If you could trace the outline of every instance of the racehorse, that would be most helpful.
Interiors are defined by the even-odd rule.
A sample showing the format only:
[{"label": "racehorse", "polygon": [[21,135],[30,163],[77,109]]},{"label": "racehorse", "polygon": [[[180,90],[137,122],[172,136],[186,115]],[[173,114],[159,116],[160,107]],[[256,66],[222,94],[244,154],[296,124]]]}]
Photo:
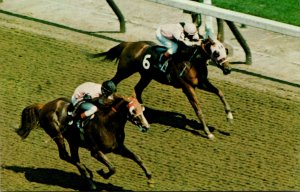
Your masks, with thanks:
[{"label": "racehorse", "polygon": [[117,85],[121,81],[139,71],[141,78],[134,88],[136,96],[140,103],[143,103],[141,96],[143,91],[153,79],[163,84],[170,85],[176,88],[181,88],[191,104],[196,114],[203,126],[205,132],[208,137],[213,140],[214,136],[210,131],[206,123],[195,92],[195,88],[199,88],[218,95],[224,106],[228,121],[234,120],[231,109],[224,96],[221,90],[220,90],[210,83],[207,77],[208,73],[207,65],[209,60],[216,64],[223,72],[226,75],[232,71],[227,57],[228,51],[220,41],[207,38],[201,42],[201,45],[190,47],[180,45],[177,52],[169,61],[169,66],[167,70],[171,77],[171,81],[167,81],[164,74],[158,69],[157,65],[160,54],[166,51],[166,48],[155,44],[154,42],[145,41],[131,42],[123,42],[105,52],[93,54],[88,54],[89,58],[105,57],[106,60],[112,61],[116,59],[118,63],[117,71],[115,75],[111,80]]},{"label": "racehorse", "polygon": [[[80,162],[78,151],[80,147],[86,148],[91,152],[91,156],[95,158],[106,166],[109,171],[105,172],[102,170],[96,172],[106,179],[115,173],[115,168],[106,156],[105,154],[111,152],[133,160],[143,169],[148,179],[148,184],[152,186],[151,173],[144,165],[140,157],[136,155],[124,145],[125,134],[124,129],[125,125],[128,120],[140,128],[145,132],[149,127],[149,125],[143,114],[144,107],[133,97],[126,98],[120,96],[116,97],[110,106],[96,112],[94,118],[87,123],[84,134],[84,140],[80,139],[79,129],[74,125],[69,126],[67,123],[67,109],[70,104],[70,100],[63,98],[56,99],[45,104],[35,104],[25,107],[22,112],[20,128],[16,130],[17,134],[23,139],[27,137],[32,129],[39,126],[43,128],[46,133],[54,140],[58,148],[60,158],[76,166],[87,183],[90,190],[96,189],[96,185],[94,184],[92,171],[88,169],[85,165]],[[69,145],[71,156],[68,153],[65,146],[64,139],[66,139]]]}]

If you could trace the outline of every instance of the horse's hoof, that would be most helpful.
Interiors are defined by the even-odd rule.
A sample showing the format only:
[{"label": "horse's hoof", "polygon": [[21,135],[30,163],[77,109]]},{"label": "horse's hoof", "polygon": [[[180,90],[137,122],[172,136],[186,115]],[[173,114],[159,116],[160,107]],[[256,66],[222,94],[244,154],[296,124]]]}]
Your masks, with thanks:
[{"label": "horse's hoof", "polygon": [[88,182],[89,190],[93,191],[97,189],[97,188],[94,182],[90,180],[88,180]]},{"label": "horse's hoof", "polygon": [[154,180],[151,179],[147,181],[149,187],[153,188],[155,183]]},{"label": "horse's hoof", "polygon": [[230,124],[233,124],[234,120],[232,119],[227,118],[227,122]]},{"label": "horse's hoof", "polygon": [[97,173],[105,179],[109,179],[111,175],[112,176],[115,172],[116,171],[112,171],[105,173],[103,169],[96,171]]},{"label": "horse's hoof", "polygon": [[101,169],[97,171],[96,171],[99,175],[105,179],[106,179],[106,175],[108,175],[103,171],[105,170]]},{"label": "horse's hoof", "polygon": [[210,140],[214,140],[215,138],[215,137],[211,132],[209,135],[208,133],[208,137]]},{"label": "horse's hoof", "polygon": [[233,116],[231,112],[228,112],[227,115],[227,119],[228,121],[233,120]]}]

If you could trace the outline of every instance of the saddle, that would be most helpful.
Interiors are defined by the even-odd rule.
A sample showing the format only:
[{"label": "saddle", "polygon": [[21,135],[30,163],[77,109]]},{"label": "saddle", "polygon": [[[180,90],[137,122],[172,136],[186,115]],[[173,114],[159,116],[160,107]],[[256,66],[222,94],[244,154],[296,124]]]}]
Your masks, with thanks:
[{"label": "saddle", "polygon": [[88,101],[83,100],[79,102],[74,106],[70,103],[70,104],[67,109],[67,117],[66,121],[69,126],[71,126],[73,125],[79,129],[80,135],[81,140],[84,140],[84,128],[87,124],[93,117],[87,119],[83,121],[81,120],[80,115],[83,111],[80,107],[80,105]]},{"label": "saddle", "polygon": [[160,63],[160,59],[162,56],[167,50],[167,48],[163,46],[157,45],[152,45],[154,46],[150,46],[146,51],[144,56],[142,66],[143,64],[143,68],[145,71],[148,70],[155,72],[155,74],[159,74],[169,81],[171,81],[170,80],[168,76],[170,76],[169,71],[170,73],[170,68],[169,63],[172,58],[171,56],[165,63]]}]

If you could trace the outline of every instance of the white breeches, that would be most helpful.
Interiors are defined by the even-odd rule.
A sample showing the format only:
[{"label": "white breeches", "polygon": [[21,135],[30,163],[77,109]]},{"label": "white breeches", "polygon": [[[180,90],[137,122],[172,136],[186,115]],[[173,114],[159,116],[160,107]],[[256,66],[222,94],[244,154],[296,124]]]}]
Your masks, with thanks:
[{"label": "white breeches", "polygon": [[177,52],[178,47],[177,43],[163,36],[160,31],[160,29],[159,27],[156,31],[156,37],[159,42],[164,46],[168,48],[168,50],[167,50],[171,55]]}]

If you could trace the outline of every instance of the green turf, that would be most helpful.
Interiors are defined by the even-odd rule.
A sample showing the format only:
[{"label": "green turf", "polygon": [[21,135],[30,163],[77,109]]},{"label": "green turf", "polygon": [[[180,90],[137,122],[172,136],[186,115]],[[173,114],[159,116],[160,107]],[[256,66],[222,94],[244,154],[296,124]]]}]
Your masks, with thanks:
[{"label": "green turf", "polygon": [[286,1],[278,0],[226,0],[212,0],[214,5],[219,7],[252,15],[257,16],[282,22],[294,25],[300,26],[300,0],[288,0]]}]

